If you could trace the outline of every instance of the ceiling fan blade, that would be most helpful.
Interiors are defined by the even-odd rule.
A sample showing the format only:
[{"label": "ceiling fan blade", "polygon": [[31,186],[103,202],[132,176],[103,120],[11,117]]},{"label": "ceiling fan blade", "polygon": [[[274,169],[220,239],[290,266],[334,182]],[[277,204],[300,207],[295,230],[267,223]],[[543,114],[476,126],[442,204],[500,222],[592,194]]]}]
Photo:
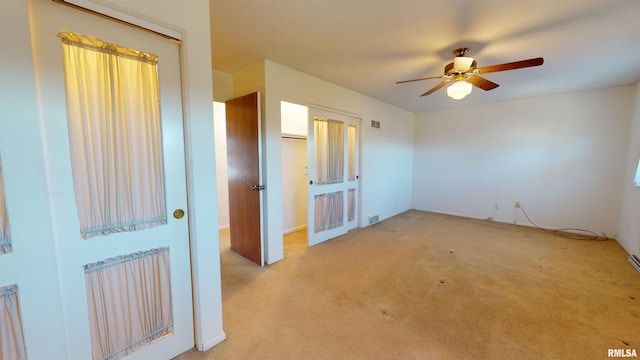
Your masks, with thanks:
[{"label": "ceiling fan blade", "polygon": [[452,81],[452,79],[446,79],[435,86],[426,92],[419,96],[425,96],[429,95],[434,92],[446,85],[448,83]]},{"label": "ceiling fan blade", "polygon": [[396,82],[396,84],[398,84],[412,82],[425,80],[442,78],[446,76],[447,75],[442,75],[438,76],[428,77],[415,79],[400,81]]},{"label": "ceiling fan blade", "polygon": [[538,66],[542,65],[544,61],[542,57],[537,57],[539,58],[535,58],[502,64],[488,66],[475,69],[473,73],[482,74],[503,71],[529,67]]},{"label": "ceiling fan blade", "polygon": [[464,80],[473,85],[486,91],[488,91],[496,88],[500,85],[484,78],[479,76],[470,76]]}]

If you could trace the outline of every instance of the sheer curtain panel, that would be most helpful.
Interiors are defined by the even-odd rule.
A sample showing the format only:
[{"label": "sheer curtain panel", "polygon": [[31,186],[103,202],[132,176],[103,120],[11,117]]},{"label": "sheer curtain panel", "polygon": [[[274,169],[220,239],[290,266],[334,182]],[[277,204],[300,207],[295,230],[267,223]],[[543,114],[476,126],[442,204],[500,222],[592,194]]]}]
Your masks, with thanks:
[{"label": "sheer curtain panel", "polygon": [[[344,183],[345,149],[344,122],[320,117],[314,117],[314,176],[315,186],[328,185]],[[339,227],[344,224],[344,191],[335,191],[314,196],[314,232],[318,233]]]},{"label": "sheer curtain panel", "polygon": [[63,31],[59,33],[62,43],[64,58],[66,101],[73,179],[82,237],[86,239],[96,235],[124,231],[138,230],[166,223],[166,214],[157,61],[156,56],[89,37]]},{"label": "sheer curtain panel", "polygon": [[3,180],[2,165],[0,160],[0,254],[10,253],[12,249],[10,239],[10,232],[8,219],[5,201],[5,194]]},{"label": "sheer curtain panel", "polygon": [[356,131],[356,127],[353,125],[349,125],[348,128],[348,180],[352,181],[356,180],[356,135],[357,137]]},{"label": "sheer curtain panel", "polygon": [[[348,181],[352,182],[356,180],[356,147],[357,141],[356,126],[350,124],[347,128],[348,166]],[[348,189],[348,222],[355,221],[355,209],[356,193],[355,189]]]},{"label": "sheer curtain panel", "polygon": [[316,117],[314,120],[314,146],[315,184],[322,185],[340,183],[344,181],[344,123],[340,121],[327,119]]},{"label": "sheer curtain panel", "polygon": [[18,286],[14,284],[4,287],[0,287],[0,360],[26,360],[26,355],[18,297]]},{"label": "sheer curtain panel", "polygon": [[164,336],[172,333],[173,327],[169,267],[169,248],[158,248],[143,252],[139,252],[110,259],[84,266],[89,316],[93,360],[108,360],[119,359]]},{"label": "sheer curtain panel", "polygon": [[314,196],[314,215],[315,213],[314,229],[315,233],[333,229],[342,226],[344,223],[344,191],[338,191],[332,193],[322,194]]},{"label": "sheer curtain panel", "polygon": [[348,221],[350,222],[355,220],[355,207],[356,203],[355,193],[355,189],[349,189],[348,192]]}]

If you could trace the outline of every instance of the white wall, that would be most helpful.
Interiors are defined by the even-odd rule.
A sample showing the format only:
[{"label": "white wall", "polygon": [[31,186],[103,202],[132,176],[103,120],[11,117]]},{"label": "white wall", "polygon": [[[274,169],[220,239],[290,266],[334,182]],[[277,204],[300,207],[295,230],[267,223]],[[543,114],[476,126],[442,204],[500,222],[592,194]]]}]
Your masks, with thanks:
[{"label": "white wall", "polygon": [[302,137],[306,137],[308,134],[308,130],[309,122],[308,117],[309,111],[308,107],[303,105],[282,101],[281,104],[281,133],[284,135],[290,135]]},{"label": "white wall", "polygon": [[224,102],[233,98],[233,75],[219,71],[213,70],[212,75],[214,103],[214,123],[215,141],[217,190],[218,202],[218,221],[219,229],[228,229],[230,224],[229,217],[228,188],[227,158],[226,129],[226,116]]},{"label": "white wall", "polygon": [[308,206],[307,191],[307,177],[308,154],[307,141],[309,118],[309,110],[307,106],[281,101],[281,108],[282,157],[282,185],[283,193],[282,206],[284,235],[307,227],[307,210]]},{"label": "white wall", "polygon": [[233,75],[226,73],[220,71],[212,70],[213,96],[214,101],[219,102],[224,102],[233,98]]},{"label": "white wall", "polygon": [[622,184],[623,190],[623,197],[619,228],[618,229],[618,242],[625,248],[628,253],[640,255],[640,187],[633,186],[633,180],[640,155],[640,82],[635,85],[635,104],[632,116],[632,122],[631,129],[629,133],[629,143],[627,160],[625,164],[626,168]]},{"label": "white wall", "polygon": [[63,316],[49,208],[45,170],[40,133],[37,92],[32,55],[28,8],[28,3],[23,0],[2,0],[0,15],[0,29],[4,35],[0,40],[1,105],[2,117],[0,121],[0,144],[6,200],[13,249],[12,253],[0,255],[0,287],[16,283],[19,287],[19,302],[28,359],[61,359],[68,358]]},{"label": "white wall", "polygon": [[218,223],[219,229],[228,229],[230,225],[229,214],[229,203],[228,182],[227,161],[226,126],[226,121],[225,104],[221,102],[213,102],[214,116],[215,148],[216,176],[218,206]]},{"label": "white wall", "polygon": [[282,180],[283,198],[282,202],[283,230],[284,234],[289,233],[306,228],[307,224],[307,210],[308,206],[307,191],[307,165],[308,161],[307,152],[307,140],[303,138],[292,138],[282,137]]},{"label": "white wall", "polygon": [[631,114],[633,103],[633,87],[627,86],[513,101],[479,106],[420,113],[416,117],[414,164],[414,208],[477,218],[492,218],[497,221],[530,225],[520,211],[514,208],[514,202],[519,201],[535,223],[543,227],[554,228],[568,227],[586,229],[613,236],[617,233],[622,199],[622,184],[625,177]]}]

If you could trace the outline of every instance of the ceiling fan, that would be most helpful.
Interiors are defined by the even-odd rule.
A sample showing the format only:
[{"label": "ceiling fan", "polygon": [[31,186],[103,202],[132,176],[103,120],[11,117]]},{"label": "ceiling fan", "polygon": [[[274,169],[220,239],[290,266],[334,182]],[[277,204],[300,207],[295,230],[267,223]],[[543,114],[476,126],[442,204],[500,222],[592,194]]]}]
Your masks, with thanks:
[{"label": "ceiling fan", "polygon": [[445,66],[443,75],[395,82],[398,84],[433,79],[444,79],[443,81],[421,95],[422,96],[429,95],[446,85],[452,83],[447,89],[448,96],[456,100],[461,99],[471,93],[472,85],[487,91],[497,88],[500,85],[478,75],[483,74],[542,65],[544,61],[542,57],[494,65],[478,68],[474,58],[465,56],[469,49],[467,48],[460,48],[453,51],[455,56],[454,61]]}]

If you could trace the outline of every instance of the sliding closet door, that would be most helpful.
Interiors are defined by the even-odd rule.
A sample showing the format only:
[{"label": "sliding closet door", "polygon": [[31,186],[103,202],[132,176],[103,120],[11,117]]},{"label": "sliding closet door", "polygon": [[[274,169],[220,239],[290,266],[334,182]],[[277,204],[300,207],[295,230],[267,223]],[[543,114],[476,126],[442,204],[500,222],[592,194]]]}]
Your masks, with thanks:
[{"label": "sliding closet door", "polygon": [[357,118],[313,108],[309,108],[308,161],[308,244],[311,246],[343,234],[357,225],[358,174],[357,127]]},{"label": "sliding closet door", "polygon": [[[168,359],[193,347],[194,343],[186,189],[180,61],[180,45],[174,41],[50,1],[33,1],[31,10],[36,69],[40,91],[41,114],[51,202],[66,330],[69,337],[69,359],[87,359],[126,355],[128,359]],[[103,71],[80,73],[80,68],[104,60]],[[128,81],[138,77],[146,79],[141,83],[152,85],[139,89]],[[113,82],[107,87],[95,87],[94,77]],[[73,33],[61,36],[61,29]],[[88,35],[96,41],[84,39],[81,35]],[[95,107],[101,101],[105,107]]]}]

